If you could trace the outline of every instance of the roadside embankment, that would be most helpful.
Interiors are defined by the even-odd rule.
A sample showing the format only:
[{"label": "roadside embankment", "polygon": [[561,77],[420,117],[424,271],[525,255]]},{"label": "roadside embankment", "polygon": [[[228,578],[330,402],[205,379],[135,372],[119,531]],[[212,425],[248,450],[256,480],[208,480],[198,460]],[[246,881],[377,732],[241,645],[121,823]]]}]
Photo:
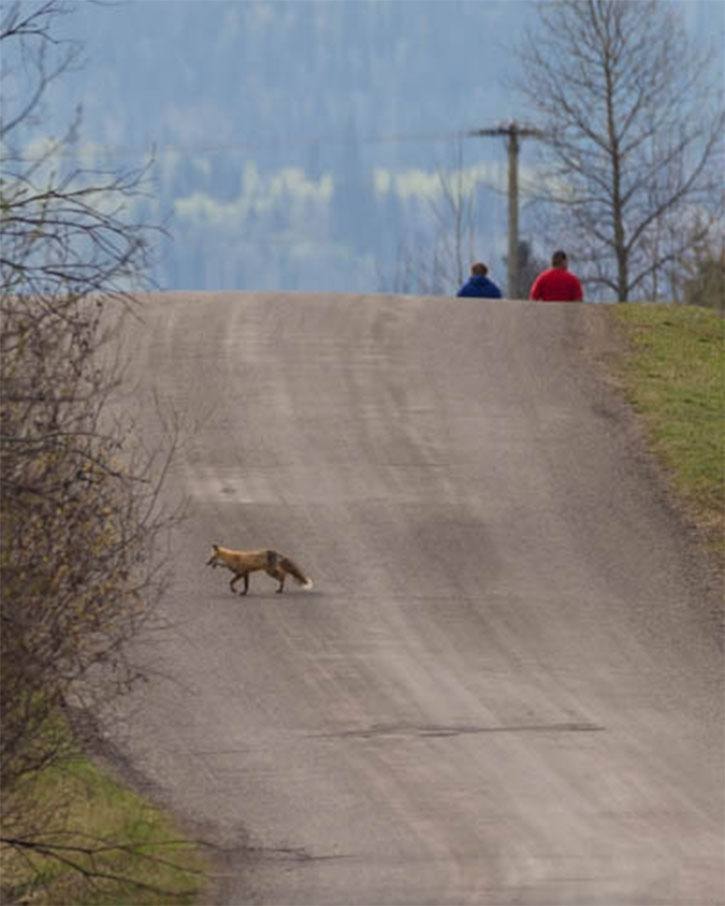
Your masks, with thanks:
[{"label": "roadside embankment", "polygon": [[725,433],[722,428],[725,409],[725,357],[723,353],[725,322],[715,311],[698,307],[654,304],[625,304],[613,307],[614,317],[626,340],[626,349],[613,367],[628,400],[643,419],[653,450],[663,464],[673,487],[691,520],[699,527],[721,565],[725,562]]}]

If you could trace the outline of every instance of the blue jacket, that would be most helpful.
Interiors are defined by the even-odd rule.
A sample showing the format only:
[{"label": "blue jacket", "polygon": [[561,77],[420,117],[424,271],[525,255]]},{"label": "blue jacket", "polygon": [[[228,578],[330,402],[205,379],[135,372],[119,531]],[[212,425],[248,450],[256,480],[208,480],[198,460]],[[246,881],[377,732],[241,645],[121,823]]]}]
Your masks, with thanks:
[{"label": "blue jacket", "polygon": [[502,298],[502,293],[496,284],[486,277],[482,276],[472,276],[462,287],[457,293],[457,297]]}]

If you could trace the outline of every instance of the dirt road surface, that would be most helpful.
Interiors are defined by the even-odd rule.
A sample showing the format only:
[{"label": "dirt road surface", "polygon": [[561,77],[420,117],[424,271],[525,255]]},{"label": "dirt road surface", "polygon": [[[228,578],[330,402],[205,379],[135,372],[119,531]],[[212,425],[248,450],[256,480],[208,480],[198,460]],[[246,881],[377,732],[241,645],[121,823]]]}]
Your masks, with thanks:
[{"label": "dirt road surface", "polygon": [[[146,638],[139,651],[158,674],[131,700],[112,737],[117,751],[153,793],[220,847],[208,904],[532,904],[554,906],[701,906],[725,901],[723,675],[714,590],[640,443],[629,412],[604,383],[593,361],[608,340],[603,307],[373,296],[174,293],[149,298],[143,325],[132,328],[134,390],[127,402],[142,405],[153,386],[163,406],[173,406],[187,423],[187,442],[169,478],[169,493],[187,495],[191,512],[173,541],[174,576],[162,609],[172,628]],[[310,593],[290,583],[282,596],[269,576],[254,574],[248,598],[229,593],[229,573],[204,567],[212,543],[241,548],[272,547],[296,559],[316,584]],[[154,443],[155,415],[147,405],[146,440]]]}]

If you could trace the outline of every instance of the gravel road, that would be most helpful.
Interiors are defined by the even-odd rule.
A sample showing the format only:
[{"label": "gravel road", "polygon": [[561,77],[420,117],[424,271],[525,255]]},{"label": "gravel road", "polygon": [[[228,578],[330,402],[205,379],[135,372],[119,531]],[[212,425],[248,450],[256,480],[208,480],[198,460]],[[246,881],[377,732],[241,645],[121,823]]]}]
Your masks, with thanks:
[{"label": "gravel road", "polygon": [[[151,389],[187,423],[186,443],[169,479],[169,494],[189,497],[189,517],[174,539],[174,577],[162,608],[172,627],[145,639],[139,650],[160,674],[128,703],[128,714],[115,730],[116,751],[163,801],[222,848],[207,903],[323,904],[531,904],[557,906],[701,906],[725,902],[725,787],[723,661],[706,566],[668,501],[627,409],[607,387],[595,362],[609,342],[605,307],[452,299],[294,294],[172,293],[148,297],[144,324],[131,328],[135,403],[142,403]],[[296,560],[316,583],[310,593],[290,583],[282,596],[269,576],[254,574],[247,598],[230,594],[228,572],[204,568],[212,543],[241,548],[273,547]],[[153,410],[147,406],[146,440],[155,441]]]}]

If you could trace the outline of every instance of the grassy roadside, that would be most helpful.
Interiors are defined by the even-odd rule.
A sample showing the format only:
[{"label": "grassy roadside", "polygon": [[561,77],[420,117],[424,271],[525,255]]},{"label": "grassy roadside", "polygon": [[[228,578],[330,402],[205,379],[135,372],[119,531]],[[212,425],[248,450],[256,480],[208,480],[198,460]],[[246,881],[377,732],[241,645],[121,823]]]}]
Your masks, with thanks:
[{"label": "grassy roadside", "polygon": [[712,310],[697,307],[654,304],[621,304],[613,307],[614,316],[626,337],[628,350],[615,367],[627,398],[644,419],[654,451],[664,463],[675,489],[693,519],[702,529],[721,562],[725,562],[725,373],[723,346],[725,336],[725,320]]},{"label": "grassy roadside", "polygon": [[37,827],[33,840],[48,848],[46,853],[5,847],[0,852],[3,902],[55,906],[135,906],[164,903],[182,906],[196,902],[205,880],[205,863],[197,848],[183,837],[170,817],[112,779],[87,758],[79,756],[59,767],[49,768],[28,782],[20,792],[26,813],[23,824]]}]

